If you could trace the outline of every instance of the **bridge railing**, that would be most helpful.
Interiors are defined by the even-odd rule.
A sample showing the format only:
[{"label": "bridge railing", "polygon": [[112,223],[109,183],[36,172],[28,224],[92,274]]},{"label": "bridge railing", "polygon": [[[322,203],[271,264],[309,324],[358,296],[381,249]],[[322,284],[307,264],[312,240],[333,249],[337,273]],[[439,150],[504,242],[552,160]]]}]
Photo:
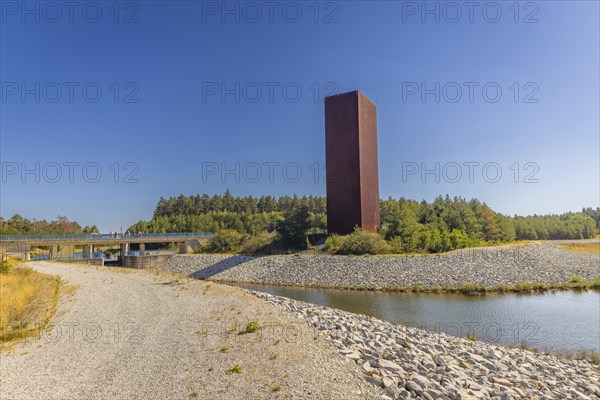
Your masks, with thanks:
[{"label": "bridge railing", "polygon": [[130,233],[129,235],[124,233],[110,234],[64,234],[42,235],[0,235],[0,241],[12,242],[41,241],[45,241],[88,240],[92,241],[99,240],[107,241],[113,239],[113,240],[130,239],[176,239],[202,237],[210,237],[214,234],[210,232],[196,232],[192,233],[145,233],[141,234],[137,233]]},{"label": "bridge railing", "polygon": [[121,251],[120,256],[145,256],[166,255],[173,255],[177,254],[177,252],[173,250],[146,250],[142,251],[136,250],[131,250],[129,251],[122,252]]}]

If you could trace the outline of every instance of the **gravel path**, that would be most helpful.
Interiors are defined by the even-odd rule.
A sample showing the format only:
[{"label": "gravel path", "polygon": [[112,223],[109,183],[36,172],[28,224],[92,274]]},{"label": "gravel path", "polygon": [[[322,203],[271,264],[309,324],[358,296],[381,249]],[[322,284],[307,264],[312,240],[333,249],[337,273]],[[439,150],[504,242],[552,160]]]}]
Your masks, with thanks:
[{"label": "gravel path", "polygon": [[[63,295],[50,333],[20,344],[10,352],[0,354],[0,399],[15,399],[228,399],[285,398],[310,399],[380,399],[381,394],[376,387],[365,381],[358,367],[351,361],[339,356],[331,344],[319,337],[303,322],[284,310],[254,297],[243,290],[165,274],[44,262],[35,262],[28,265],[41,272],[58,275],[70,284],[79,285],[74,295]],[[253,333],[239,334],[249,321],[257,321],[262,328]],[[240,373],[226,371],[236,365],[241,368]]]},{"label": "gravel path", "polygon": [[262,284],[312,286],[317,287],[393,290],[418,285],[426,287],[436,286],[455,287],[468,283],[482,284],[486,286],[513,285],[522,282],[556,284],[566,284],[574,274],[587,281],[600,278],[600,255],[569,252],[549,244],[538,245],[467,249],[436,256],[412,257],[363,257],[318,255],[282,256],[183,255],[172,257],[158,266],[159,269],[187,275],[201,279]]}]

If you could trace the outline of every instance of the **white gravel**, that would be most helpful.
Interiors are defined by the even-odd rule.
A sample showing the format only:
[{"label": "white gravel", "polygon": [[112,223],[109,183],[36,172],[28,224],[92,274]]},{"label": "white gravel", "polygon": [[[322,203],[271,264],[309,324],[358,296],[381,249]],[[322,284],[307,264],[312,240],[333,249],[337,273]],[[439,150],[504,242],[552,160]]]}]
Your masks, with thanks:
[{"label": "white gravel", "polygon": [[476,283],[488,286],[511,285],[521,282],[565,284],[574,274],[588,281],[600,278],[600,255],[568,252],[549,244],[469,249],[436,256],[410,257],[364,257],[319,255],[283,256],[187,255],[175,256],[158,265],[159,269],[187,275],[200,279],[261,284],[292,285],[319,287],[392,290],[417,285],[428,287],[433,286],[459,286],[466,283]]},{"label": "white gravel", "polygon": [[[80,285],[74,295],[62,298],[50,333],[17,345],[12,351],[0,353],[0,399],[190,399],[253,399],[284,398],[307,399],[380,399],[381,394],[376,387],[366,382],[356,364],[338,355],[331,344],[319,337],[303,322],[284,310],[260,300],[242,290],[162,273],[43,262],[33,262],[28,265],[41,272],[58,275],[69,284]],[[246,324],[255,320],[262,326],[257,332],[239,335]],[[227,370],[236,365],[241,366],[241,373],[226,374]]]}]

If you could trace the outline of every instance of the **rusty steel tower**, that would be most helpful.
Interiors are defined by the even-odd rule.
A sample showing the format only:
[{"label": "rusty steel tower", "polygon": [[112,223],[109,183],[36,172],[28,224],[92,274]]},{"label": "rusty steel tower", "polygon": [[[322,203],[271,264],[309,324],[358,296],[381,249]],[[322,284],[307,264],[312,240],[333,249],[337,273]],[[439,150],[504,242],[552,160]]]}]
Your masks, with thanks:
[{"label": "rusty steel tower", "polygon": [[357,90],[346,93],[325,97],[326,158],[327,222],[329,233],[347,234],[353,232],[355,225],[368,232],[375,232],[380,225],[377,136],[376,105]]}]

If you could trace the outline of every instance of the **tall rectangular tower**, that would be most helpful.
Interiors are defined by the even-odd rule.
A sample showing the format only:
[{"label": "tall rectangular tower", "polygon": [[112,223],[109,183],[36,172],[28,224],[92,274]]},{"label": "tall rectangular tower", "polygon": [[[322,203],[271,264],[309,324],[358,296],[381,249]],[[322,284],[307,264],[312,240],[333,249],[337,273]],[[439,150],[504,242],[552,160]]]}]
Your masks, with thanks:
[{"label": "tall rectangular tower", "polygon": [[358,91],[325,97],[326,162],[327,190],[327,224],[329,233],[347,234],[352,232],[356,225],[364,231],[375,232],[380,226],[377,137],[376,107],[368,98]]}]

